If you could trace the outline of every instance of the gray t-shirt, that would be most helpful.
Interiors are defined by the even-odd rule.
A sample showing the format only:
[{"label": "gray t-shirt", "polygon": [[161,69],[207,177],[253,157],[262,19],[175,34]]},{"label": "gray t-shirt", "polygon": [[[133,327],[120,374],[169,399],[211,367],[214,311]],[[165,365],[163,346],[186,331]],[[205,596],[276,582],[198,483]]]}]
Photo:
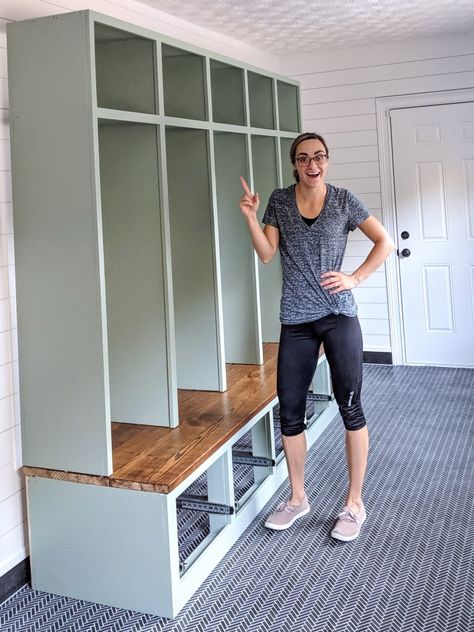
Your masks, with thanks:
[{"label": "gray t-shirt", "polygon": [[328,271],[340,271],[346,247],[348,233],[369,217],[369,213],[363,204],[347,190],[327,184],[326,198],[321,213],[311,226],[306,224],[297,208],[294,184],[284,189],[276,189],[271,195],[262,221],[279,229],[280,237],[279,245],[282,265],[283,285],[280,308],[280,321],[284,324],[295,324],[314,321],[332,313],[353,316],[357,315],[357,308],[351,291],[347,290],[336,294],[331,294],[320,286],[321,274]]}]

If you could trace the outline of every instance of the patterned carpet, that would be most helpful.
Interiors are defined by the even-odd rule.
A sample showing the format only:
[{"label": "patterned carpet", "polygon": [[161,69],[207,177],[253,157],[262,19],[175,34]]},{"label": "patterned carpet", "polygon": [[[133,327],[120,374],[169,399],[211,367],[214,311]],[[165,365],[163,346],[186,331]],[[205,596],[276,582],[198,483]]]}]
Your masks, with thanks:
[{"label": "patterned carpet", "polygon": [[[257,518],[174,621],[37,592],[25,586],[0,607],[0,628],[2,632],[119,632],[198,631],[279,632],[474,632],[474,465],[473,442],[474,420],[474,371],[462,369],[365,365],[364,406],[371,433],[371,453],[364,498],[369,517],[357,542],[343,544],[327,537],[346,487],[342,424],[339,418],[329,425],[309,455],[307,474],[311,513],[288,531],[276,533],[262,528],[265,511]],[[284,485],[267,508],[286,497],[289,488]]]}]

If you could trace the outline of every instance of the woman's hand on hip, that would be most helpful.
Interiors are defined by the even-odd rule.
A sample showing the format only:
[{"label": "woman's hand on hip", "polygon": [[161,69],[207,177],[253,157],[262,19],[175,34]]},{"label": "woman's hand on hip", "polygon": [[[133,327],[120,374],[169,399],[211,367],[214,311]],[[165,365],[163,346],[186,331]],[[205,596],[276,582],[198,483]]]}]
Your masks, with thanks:
[{"label": "woman's hand on hip", "polygon": [[357,282],[353,275],[349,275],[339,271],[330,271],[321,274],[321,281],[320,285],[331,294],[335,294],[343,291],[350,290],[357,286]]},{"label": "woman's hand on hip", "polygon": [[259,193],[253,194],[244,178],[240,175],[240,179],[243,189],[244,189],[244,193],[240,200],[240,208],[242,212],[247,219],[256,220],[256,214],[260,204]]}]

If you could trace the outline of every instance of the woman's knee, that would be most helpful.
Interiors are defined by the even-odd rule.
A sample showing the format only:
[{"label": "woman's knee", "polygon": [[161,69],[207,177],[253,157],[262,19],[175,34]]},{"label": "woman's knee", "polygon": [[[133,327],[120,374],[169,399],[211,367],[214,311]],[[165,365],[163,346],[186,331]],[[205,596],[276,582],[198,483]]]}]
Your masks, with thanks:
[{"label": "woman's knee", "polygon": [[307,426],[305,418],[296,420],[289,420],[284,418],[280,418],[281,434],[288,437],[293,436],[300,434],[305,431]]},{"label": "woman's knee", "polygon": [[352,431],[361,429],[367,425],[364,413],[360,402],[351,403],[346,402],[339,404],[339,410],[346,430]]}]

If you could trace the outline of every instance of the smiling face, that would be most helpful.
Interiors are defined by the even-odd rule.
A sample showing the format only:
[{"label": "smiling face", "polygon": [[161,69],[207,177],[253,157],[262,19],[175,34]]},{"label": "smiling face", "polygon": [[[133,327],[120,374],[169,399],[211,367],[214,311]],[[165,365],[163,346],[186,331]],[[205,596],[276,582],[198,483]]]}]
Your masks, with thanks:
[{"label": "smiling face", "polygon": [[297,146],[295,157],[295,168],[298,174],[300,183],[306,186],[313,188],[319,186],[324,183],[324,178],[328,165],[326,149],[323,143],[317,139],[308,139],[303,141]]}]

